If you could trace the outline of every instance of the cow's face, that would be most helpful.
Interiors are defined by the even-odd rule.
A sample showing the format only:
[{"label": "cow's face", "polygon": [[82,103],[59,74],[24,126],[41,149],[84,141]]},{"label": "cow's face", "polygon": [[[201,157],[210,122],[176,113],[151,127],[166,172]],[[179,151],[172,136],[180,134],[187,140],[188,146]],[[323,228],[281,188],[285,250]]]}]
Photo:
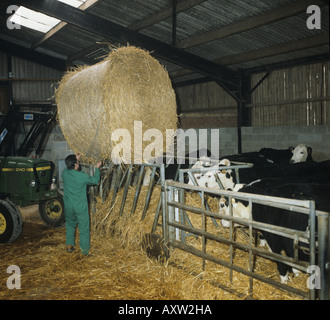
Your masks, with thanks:
[{"label": "cow's face", "polygon": [[[215,171],[214,172],[210,171],[211,172],[207,172],[195,173],[194,176],[199,187],[206,187],[215,189],[219,189],[220,188],[218,184],[214,175]],[[206,168],[211,166],[211,158],[202,156],[199,161],[196,162],[192,167],[193,169],[200,168]],[[188,184],[193,185],[193,183],[189,177],[189,179]]]},{"label": "cow's face", "polygon": [[[249,205],[245,206],[242,202],[235,200],[237,199],[232,199],[232,216],[245,219],[249,219]],[[230,213],[229,204],[227,200],[223,197],[219,200],[219,213],[221,214],[228,215],[229,217]],[[228,228],[230,225],[230,221],[223,219],[221,221],[222,226]]]},{"label": "cow's face", "polygon": [[218,184],[214,175],[215,172],[214,172],[208,171],[210,172],[207,172],[202,176],[200,180],[201,186],[204,186],[208,188],[216,189],[220,189],[219,184]]},{"label": "cow's face", "polygon": [[[194,174],[194,176],[199,187],[205,187],[215,189],[220,189],[215,177],[214,176],[214,172],[209,171],[211,172],[202,173],[198,173]],[[193,185],[193,183],[190,178],[188,184]]]},{"label": "cow's face", "polygon": [[303,144],[299,144],[293,151],[293,154],[290,160],[290,163],[294,163],[305,162],[308,156],[309,152],[311,152],[311,148],[305,147],[307,146]]},{"label": "cow's face", "polygon": [[197,162],[199,162],[200,166],[203,167],[210,167],[212,165],[212,161],[211,161],[210,157],[205,156],[201,156]]},{"label": "cow's face", "polygon": [[219,163],[219,167],[218,176],[225,190],[231,189],[232,190],[233,190],[235,185],[233,177],[233,171],[230,169],[221,169],[221,166],[225,166],[227,167],[231,165],[231,163],[228,159],[224,159]]}]

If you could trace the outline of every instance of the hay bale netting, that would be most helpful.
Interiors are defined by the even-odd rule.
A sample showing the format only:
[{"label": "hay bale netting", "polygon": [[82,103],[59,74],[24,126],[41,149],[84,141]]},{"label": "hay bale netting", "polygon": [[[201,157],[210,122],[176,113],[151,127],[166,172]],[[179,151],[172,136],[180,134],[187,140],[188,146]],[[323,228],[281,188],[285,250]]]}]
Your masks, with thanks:
[{"label": "hay bale netting", "polygon": [[[167,72],[162,65],[147,52],[135,47],[129,46],[115,49],[102,61],[92,66],[79,68],[66,74],[63,78],[56,92],[56,101],[58,108],[58,120],[64,135],[71,149],[92,161],[108,158],[128,163],[133,162],[135,158],[147,161],[146,156],[139,153],[138,149],[143,152],[146,146],[150,145],[148,150],[153,149],[152,156],[159,156],[164,150],[165,140],[167,129],[177,130],[176,98]],[[143,134],[149,129],[155,129],[162,134],[162,139],[151,138],[152,143],[142,136],[135,138],[142,143],[142,148],[134,148],[134,123],[138,129],[141,125]],[[113,159],[120,149],[122,150],[121,159]],[[130,141],[124,140],[123,135],[129,132]],[[114,152],[116,142],[118,145]],[[125,150],[121,148],[125,144]],[[153,131],[148,131],[153,135]],[[131,151],[125,154],[127,150]]]}]

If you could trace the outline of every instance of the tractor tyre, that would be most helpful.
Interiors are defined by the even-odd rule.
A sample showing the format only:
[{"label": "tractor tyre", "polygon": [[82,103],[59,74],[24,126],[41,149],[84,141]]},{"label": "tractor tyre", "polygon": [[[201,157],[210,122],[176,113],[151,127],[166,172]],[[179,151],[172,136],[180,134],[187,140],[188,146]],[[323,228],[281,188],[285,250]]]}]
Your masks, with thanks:
[{"label": "tractor tyre", "polygon": [[55,199],[46,200],[39,204],[39,214],[41,219],[45,225],[51,228],[59,228],[63,226],[65,222],[64,209],[64,205],[63,201],[61,197],[59,197]]},{"label": "tractor tyre", "polygon": [[22,226],[23,224],[22,217],[19,210],[17,208],[11,201],[5,200],[0,200],[0,243],[7,243],[12,242],[17,239],[20,235],[22,231]]}]

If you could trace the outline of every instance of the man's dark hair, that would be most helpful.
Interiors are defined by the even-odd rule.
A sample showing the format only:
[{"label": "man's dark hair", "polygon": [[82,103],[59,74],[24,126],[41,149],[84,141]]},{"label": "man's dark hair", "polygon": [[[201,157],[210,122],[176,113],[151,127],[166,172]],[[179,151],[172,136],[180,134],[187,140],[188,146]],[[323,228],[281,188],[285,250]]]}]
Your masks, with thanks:
[{"label": "man's dark hair", "polygon": [[65,158],[65,163],[68,169],[70,170],[74,169],[75,165],[77,162],[76,155],[70,155]]}]

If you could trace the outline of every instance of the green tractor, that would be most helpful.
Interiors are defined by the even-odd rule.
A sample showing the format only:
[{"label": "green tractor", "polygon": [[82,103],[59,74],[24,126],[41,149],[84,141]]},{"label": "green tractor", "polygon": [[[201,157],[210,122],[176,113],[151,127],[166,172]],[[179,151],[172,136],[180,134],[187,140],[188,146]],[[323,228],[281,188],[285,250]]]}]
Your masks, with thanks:
[{"label": "green tractor", "polygon": [[[33,205],[39,205],[39,214],[42,221],[51,228],[57,228],[63,225],[65,221],[62,197],[57,189],[54,175],[55,171],[54,165],[52,161],[38,159],[42,145],[51,126],[56,120],[56,106],[40,104],[34,105],[27,104],[23,105],[16,104],[11,106],[8,113],[3,118],[0,127],[0,243],[6,243],[11,242],[17,239],[21,233],[22,229],[22,218],[18,206],[22,208]],[[31,127],[20,146],[16,149],[16,142],[15,138],[20,127],[24,126],[28,122]],[[35,144],[39,140],[35,152],[35,158],[31,157],[27,157],[28,152]],[[26,112],[26,108],[33,109],[33,111]]]},{"label": "green tractor", "polygon": [[50,161],[21,157],[0,157],[0,243],[12,242],[18,238],[22,230],[22,218],[19,210],[16,206],[24,207],[39,204],[39,214],[42,221],[50,228],[57,228],[62,226],[65,222],[62,197],[60,196],[56,187],[56,182],[53,176],[54,170],[54,164]]}]

